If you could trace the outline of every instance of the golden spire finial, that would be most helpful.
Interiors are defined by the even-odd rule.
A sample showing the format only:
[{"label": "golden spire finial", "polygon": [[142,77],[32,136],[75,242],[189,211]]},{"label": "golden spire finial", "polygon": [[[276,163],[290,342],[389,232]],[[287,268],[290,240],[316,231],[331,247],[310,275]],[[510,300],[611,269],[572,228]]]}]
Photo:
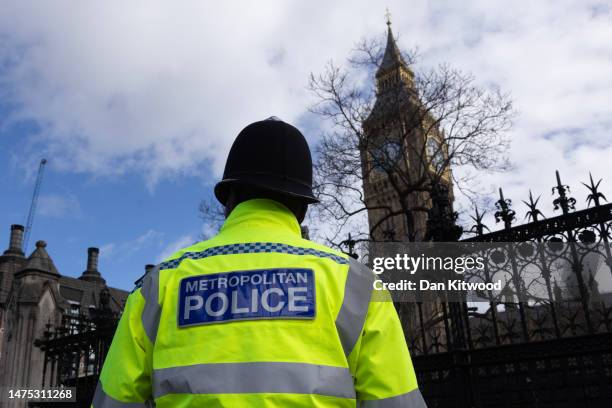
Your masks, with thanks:
[{"label": "golden spire finial", "polygon": [[388,7],[386,7],[386,11],[385,15],[386,19],[386,23],[389,27],[391,24],[391,14]]}]

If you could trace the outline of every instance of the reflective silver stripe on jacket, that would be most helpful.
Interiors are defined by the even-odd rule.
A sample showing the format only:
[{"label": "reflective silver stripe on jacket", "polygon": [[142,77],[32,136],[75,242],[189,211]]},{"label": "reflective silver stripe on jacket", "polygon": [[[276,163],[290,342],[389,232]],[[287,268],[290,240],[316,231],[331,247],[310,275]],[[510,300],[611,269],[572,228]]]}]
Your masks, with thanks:
[{"label": "reflective silver stripe on jacket", "polygon": [[373,288],[373,283],[375,279],[374,273],[364,265],[350,257],[349,264],[349,268],[344,291],[344,299],[336,320],[336,326],[344,351],[346,358],[349,356],[361,334],[364,325]]},{"label": "reflective silver stripe on jacket", "polygon": [[115,399],[106,394],[103,390],[102,386],[99,381],[92,402],[93,408],[145,408],[147,407],[146,403],[134,403],[122,402]]},{"label": "reflective silver stripe on jacket", "polygon": [[154,345],[160,320],[161,310],[158,299],[159,295],[159,279],[160,269],[159,265],[157,265],[149,271],[144,278],[141,289],[141,293],[145,300],[145,305],[142,314],[142,321],[143,327],[150,340]]},{"label": "reflective silver stripe on jacket", "polygon": [[353,381],[348,368],[300,363],[272,362],[246,362],[244,363],[223,363],[201,364],[160,369],[153,371],[153,395],[155,399],[167,394],[183,393],[190,394],[221,394],[266,393],[313,394],[352,399],[356,398]]},{"label": "reflective silver stripe on jacket", "polygon": [[418,388],[414,390],[394,397],[376,400],[372,400],[360,401],[358,405],[359,408],[427,408],[426,404]]}]

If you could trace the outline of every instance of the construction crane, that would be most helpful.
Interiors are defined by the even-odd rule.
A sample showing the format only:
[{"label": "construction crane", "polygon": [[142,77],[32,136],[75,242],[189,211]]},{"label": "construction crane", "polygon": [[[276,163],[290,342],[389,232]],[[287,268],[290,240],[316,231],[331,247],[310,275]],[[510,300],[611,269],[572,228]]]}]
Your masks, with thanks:
[{"label": "construction crane", "polygon": [[36,210],[37,203],[42,181],[44,170],[47,160],[43,158],[40,162],[33,195],[26,224],[24,239],[24,251],[27,255],[28,244],[31,231]]}]

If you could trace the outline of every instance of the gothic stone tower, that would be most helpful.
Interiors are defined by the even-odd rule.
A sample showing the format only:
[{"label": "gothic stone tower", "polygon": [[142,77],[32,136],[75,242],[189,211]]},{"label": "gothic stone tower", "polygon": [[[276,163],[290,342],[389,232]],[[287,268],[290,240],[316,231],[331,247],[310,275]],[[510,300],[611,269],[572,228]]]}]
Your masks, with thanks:
[{"label": "gothic stone tower", "polygon": [[[370,114],[363,124],[364,135],[361,150],[361,159],[365,202],[367,206],[371,241],[404,241],[447,240],[448,234],[438,233],[449,229],[446,225],[453,225],[447,219],[454,214],[452,208],[453,197],[450,166],[448,166],[448,150],[441,131],[418,94],[415,84],[414,74],[403,58],[398,48],[388,19],[387,41],[382,61],[376,73],[377,94],[375,103]],[[431,298],[421,304],[397,302],[396,306],[408,342],[417,354],[425,352],[422,347],[433,348],[442,341],[444,330],[440,317],[444,313],[438,300]],[[420,338],[420,333],[427,332],[425,339]]]},{"label": "gothic stone tower", "polygon": [[377,241],[419,241],[428,240],[428,217],[444,211],[452,211],[452,188],[450,167],[446,164],[448,156],[442,133],[418,96],[414,81],[414,74],[403,58],[398,48],[391,29],[391,23],[388,19],[387,43],[383,58],[376,74],[377,91],[375,104],[370,114],[363,124],[364,136],[361,151],[364,195],[367,208],[371,239]]}]

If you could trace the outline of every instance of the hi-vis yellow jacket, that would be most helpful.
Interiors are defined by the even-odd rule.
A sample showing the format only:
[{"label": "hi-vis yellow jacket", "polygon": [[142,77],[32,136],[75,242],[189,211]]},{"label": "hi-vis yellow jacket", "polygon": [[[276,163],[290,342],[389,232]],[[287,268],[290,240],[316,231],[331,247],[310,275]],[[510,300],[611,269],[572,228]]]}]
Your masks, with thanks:
[{"label": "hi-vis yellow jacket", "polygon": [[270,200],[256,199],[241,203],[233,210],[217,236],[180,251],[149,272],[129,297],[104,365],[92,404],[94,408],[150,407],[153,400],[157,407],[424,407],[403,333],[392,302],[371,301],[375,275],[366,267],[343,254],[301,238],[297,220],[285,206]]}]

